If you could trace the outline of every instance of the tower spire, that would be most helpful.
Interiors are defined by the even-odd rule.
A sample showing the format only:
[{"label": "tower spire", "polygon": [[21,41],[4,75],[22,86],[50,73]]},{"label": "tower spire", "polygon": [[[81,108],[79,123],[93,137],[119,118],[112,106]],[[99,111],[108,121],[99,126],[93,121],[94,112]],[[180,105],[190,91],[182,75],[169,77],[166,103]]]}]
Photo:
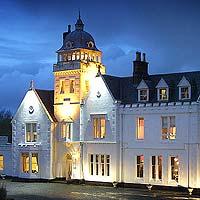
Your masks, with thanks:
[{"label": "tower spire", "polygon": [[79,8],[79,13],[77,21],[75,25],[76,30],[83,30],[84,26],[84,25],[81,19],[80,9]]}]

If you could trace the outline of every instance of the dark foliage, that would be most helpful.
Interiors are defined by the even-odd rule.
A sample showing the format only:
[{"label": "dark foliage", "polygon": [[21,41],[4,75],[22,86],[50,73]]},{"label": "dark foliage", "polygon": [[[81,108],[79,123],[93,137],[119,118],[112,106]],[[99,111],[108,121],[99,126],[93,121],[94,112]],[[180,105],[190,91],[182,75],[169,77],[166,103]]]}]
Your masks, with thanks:
[{"label": "dark foliage", "polygon": [[12,128],[11,124],[12,116],[11,112],[9,110],[1,109],[0,112],[0,136],[8,136],[9,143],[10,141],[11,143]]}]

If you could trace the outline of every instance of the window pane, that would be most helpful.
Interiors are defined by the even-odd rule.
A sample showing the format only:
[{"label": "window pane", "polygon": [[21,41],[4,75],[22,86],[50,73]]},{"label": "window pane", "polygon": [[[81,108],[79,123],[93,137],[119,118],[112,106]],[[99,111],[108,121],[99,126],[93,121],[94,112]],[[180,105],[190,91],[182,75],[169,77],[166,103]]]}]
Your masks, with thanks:
[{"label": "window pane", "polygon": [[70,93],[74,93],[75,91],[75,81],[74,80],[70,80]]},{"label": "window pane", "polygon": [[39,167],[38,158],[38,154],[37,153],[33,153],[32,156],[32,161],[31,159],[32,163],[32,173],[38,173],[39,171]]},{"label": "window pane", "polygon": [[101,118],[100,121],[100,126],[101,138],[104,138],[105,136],[106,122],[105,118]]},{"label": "window pane", "polygon": [[29,154],[27,153],[22,153],[22,171],[25,173],[29,173]]},{"label": "window pane", "polygon": [[137,139],[140,140],[140,139],[143,140],[144,138],[144,118],[138,118],[137,123]]},{"label": "window pane", "polygon": [[94,162],[93,158],[93,154],[91,154],[90,157],[90,175],[93,175],[94,173],[94,168],[93,170],[94,165],[93,160]]},{"label": "window pane", "polygon": [[137,156],[137,177],[139,178],[143,178],[143,174],[144,162],[144,157],[142,154],[141,156]]},{"label": "window pane", "polygon": [[162,177],[162,156],[158,156],[158,177],[161,181]]},{"label": "window pane", "polygon": [[189,97],[189,87],[182,87],[181,90],[181,99],[188,99]]},{"label": "window pane", "polygon": [[143,89],[145,90],[139,90],[140,100],[141,101],[147,101],[148,100],[147,97],[148,99],[147,94],[147,89]]},{"label": "window pane", "polygon": [[160,100],[167,100],[167,89],[165,88],[161,89],[159,89],[159,96]]},{"label": "window pane", "polygon": [[179,161],[178,157],[171,157],[171,179],[177,181],[178,183],[179,169]]},{"label": "window pane", "polygon": [[0,155],[0,170],[3,170],[4,168],[4,156],[2,155]]}]

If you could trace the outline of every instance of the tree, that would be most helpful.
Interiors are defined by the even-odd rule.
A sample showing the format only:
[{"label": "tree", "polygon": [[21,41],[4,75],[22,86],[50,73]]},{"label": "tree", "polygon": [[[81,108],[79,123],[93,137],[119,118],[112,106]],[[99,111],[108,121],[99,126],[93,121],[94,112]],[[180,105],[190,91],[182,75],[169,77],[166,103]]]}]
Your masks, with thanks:
[{"label": "tree", "polygon": [[12,115],[10,111],[5,109],[1,109],[0,112],[0,136],[8,136],[9,143],[10,141],[11,143],[12,127],[11,125]]}]

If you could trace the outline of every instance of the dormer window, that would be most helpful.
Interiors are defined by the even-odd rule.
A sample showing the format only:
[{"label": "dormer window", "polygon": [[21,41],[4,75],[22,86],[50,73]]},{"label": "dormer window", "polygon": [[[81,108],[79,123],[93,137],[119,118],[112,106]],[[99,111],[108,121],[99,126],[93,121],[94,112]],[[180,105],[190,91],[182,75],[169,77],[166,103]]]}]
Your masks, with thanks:
[{"label": "dormer window", "polygon": [[168,89],[166,88],[160,88],[159,91],[159,99],[160,101],[167,100],[168,100]]},{"label": "dormer window", "polygon": [[178,85],[179,89],[179,100],[187,100],[191,98],[191,86],[188,80],[183,76]]},{"label": "dormer window", "polygon": [[180,88],[181,92],[180,90],[181,94],[181,98],[182,100],[185,99],[189,99],[189,87],[182,87]]},{"label": "dormer window", "polygon": [[142,90],[138,90],[139,95],[138,98],[139,101],[148,101],[148,89],[140,89]]},{"label": "dormer window", "polygon": [[149,101],[149,90],[148,86],[144,80],[142,80],[139,84],[137,88],[138,92],[138,101],[140,102],[144,102]]},{"label": "dormer window", "polygon": [[163,78],[161,78],[156,87],[157,89],[157,97],[158,101],[167,101],[169,98],[169,88],[166,82]]}]

